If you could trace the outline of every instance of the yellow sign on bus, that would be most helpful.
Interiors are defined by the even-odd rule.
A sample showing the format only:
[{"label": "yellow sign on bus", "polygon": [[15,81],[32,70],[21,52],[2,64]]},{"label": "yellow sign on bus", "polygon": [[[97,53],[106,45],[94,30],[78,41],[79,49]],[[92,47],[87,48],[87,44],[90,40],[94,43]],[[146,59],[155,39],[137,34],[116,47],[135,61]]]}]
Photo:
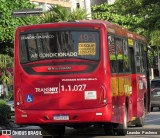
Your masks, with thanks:
[{"label": "yellow sign on bus", "polygon": [[128,42],[129,46],[133,46],[133,40],[132,39],[128,39]]},{"label": "yellow sign on bus", "polygon": [[78,55],[96,55],[96,43],[79,43],[78,46]]}]

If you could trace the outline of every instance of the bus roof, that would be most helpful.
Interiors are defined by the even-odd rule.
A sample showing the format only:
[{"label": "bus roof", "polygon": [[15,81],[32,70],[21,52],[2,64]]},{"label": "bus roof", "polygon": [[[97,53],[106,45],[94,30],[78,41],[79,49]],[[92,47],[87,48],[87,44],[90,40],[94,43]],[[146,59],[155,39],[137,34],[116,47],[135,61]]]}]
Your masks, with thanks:
[{"label": "bus roof", "polygon": [[[31,27],[31,26],[35,28],[37,28],[34,26],[43,26],[49,24],[47,25],[56,24],[76,24],[74,23],[78,24],[80,23],[95,24],[102,24],[106,26],[107,30],[107,32],[114,34],[120,35],[124,37],[127,37],[133,39],[140,40],[144,42],[146,42],[146,41],[145,37],[142,36],[133,32],[129,31],[128,29],[116,24],[114,24],[110,22],[102,20],[77,20],[75,21],[71,21],[55,22],[51,23],[39,24],[27,26],[25,27]],[[20,29],[22,27],[21,25]]]},{"label": "bus roof", "polygon": [[79,22],[94,23],[101,23],[105,24],[106,27],[108,32],[110,33],[117,34],[118,34],[125,37],[125,36],[133,39],[140,40],[146,42],[146,40],[144,36],[137,34],[134,32],[129,31],[128,28],[125,28],[119,25],[112,23],[108,21],[100,20],[82,20]]}]

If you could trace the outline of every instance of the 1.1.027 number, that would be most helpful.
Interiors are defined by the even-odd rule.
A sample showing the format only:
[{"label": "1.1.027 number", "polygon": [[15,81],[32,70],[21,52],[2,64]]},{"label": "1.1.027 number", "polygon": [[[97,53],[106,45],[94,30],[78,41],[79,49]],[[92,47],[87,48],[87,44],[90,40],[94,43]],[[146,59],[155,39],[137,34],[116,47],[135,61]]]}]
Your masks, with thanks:
[{"label": "1.1.027 number", "polygon": [[61,91],[84,91],[86,88],[86,84],[82,84],[80,85],[70,85],[64,86],[66,85],[61,85]]}]

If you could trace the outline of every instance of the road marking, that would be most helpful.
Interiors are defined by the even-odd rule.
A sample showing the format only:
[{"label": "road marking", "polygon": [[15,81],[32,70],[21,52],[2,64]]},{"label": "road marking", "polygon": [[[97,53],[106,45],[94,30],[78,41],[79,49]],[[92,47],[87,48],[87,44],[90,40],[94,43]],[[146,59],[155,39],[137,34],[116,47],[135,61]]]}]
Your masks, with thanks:
[{"label": "road marking", "polygon": [[157,121],[155,120],[160,120],[160,118],[156,118],[158,119],[154,119],[146,121],[145,120],[146,124],[148,122]]}]

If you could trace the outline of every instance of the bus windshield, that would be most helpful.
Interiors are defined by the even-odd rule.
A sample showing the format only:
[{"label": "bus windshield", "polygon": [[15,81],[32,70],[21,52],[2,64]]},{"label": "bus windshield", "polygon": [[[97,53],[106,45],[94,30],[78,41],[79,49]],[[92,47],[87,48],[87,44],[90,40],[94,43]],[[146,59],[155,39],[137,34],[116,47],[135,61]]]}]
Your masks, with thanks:
[{"label": "bus windshield", "polygon": [[37,32],[35,31],[27,33],[21,33],[20,36],[20,60],[21,64],[40,60],[48,59],[65,58],[76,58],[92,60],[99,60],[99,32],[94,30],[89,31],[77,30],[70,31],[66,30],[41,31],[41,33],[38,29]]}]

